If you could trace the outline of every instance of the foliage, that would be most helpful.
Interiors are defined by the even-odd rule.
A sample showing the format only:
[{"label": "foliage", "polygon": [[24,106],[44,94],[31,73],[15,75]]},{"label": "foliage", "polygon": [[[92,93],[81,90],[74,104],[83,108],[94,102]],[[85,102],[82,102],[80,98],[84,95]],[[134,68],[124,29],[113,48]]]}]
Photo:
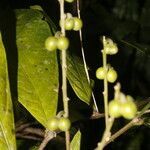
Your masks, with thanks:
[{"label": "foliage", "polygon": [[[119,53],[109,62],[115,67],[118,72],[118,76],[122,86],[123,92],[133,94],[137,104],[139,112],[137,116],[139,122],[128,122],[121,119],[115,120],[111,136],[116,135],[117,131],[127,123],[132,127],[135,126],[134,130],[129,130],[126,135],[122,137],[115,143],[109,145],[108,148],[113,149],[138,150],[142,145],[146,146],[142,149],[150,149],[144,138],[144,133],[147,132],[145,135],[148,139],[149,135],[147,130],[149,127],[149,112],[150,104],[149,99],[143,100],[143,97],[149,97],[150,81],[149,77],[150,73],[149,68],[150,49],[149,40],[150,23],[148,19],[150,2],[147,0],[143,1],[133,0],[108,0],[104,1],[90,0],[81,2],[81,12],[83,20],[83,28],[84,34],[83,45],[86,49],[87,61],[90,67],[89,72],[91,73],[90,80],[94,80],[94,84],[89,83],[83,62],[78,50],[81,44],[69,47],[67,54],[67,72],[69,103],[69,107],[71,114],[69,118],[72,122],[70,131],[71,141],[71,150],[78,150],[83,147],[93,149],[95,148],[100,138],[105,127],[99,113],[94,116],[92,91],[94,87],[98,104],[102,104],[100,94],[100,82],[95,79],[95,71],[100,63],[98,53],[99,49],[99,36],[106,35],[117,41],[119,49]],[[61,51],[47,51],[44,45],[46,39],[50,36],[54,36],[57,30],[59,30],[58,23],[55,19],[56,26],[50,18],[54,17],[46,9],[48,2],[43,4],[43,9],[39,6],[32,6],[31,9],[18,9],[14,10],[16,32],[14,33],[16,37],[14,45],[16,45],[18,56],[12,57],[11,59],[17,61],[16,66],[17,70],[8,66],[10,65],[11,50],[5,41],[5,29],[3,23],[9,18],[3,18],[1,14],[2,22],[0,26],[2,34],[0,38],[0,125],[0,149],[8,150],[23,149],[38,149],[41,142],[48,131],[47,123],[51,117],[62,117],[64,113],[62,110],[62,96],[61,88],[62,76],[61,66],[62,64]],[[49,149],[65,149],[65,140],[63,132],[58,130],[56,138],[52,138],[46,148]],[[75,35],[71,30],[72,35],[68,33],[68,36],[72,45],[79,43]],[[17,82],[10,77],[15,70]],[[13,97],[15,89],[11,88],[17,83],[17,94]],[[71,6],[70,4],[65,6],[68,10]],[[91,133],[90,142],[86,142]],[[107,98],[112,98],[113,91]],[[103,106],[100,105],[101,111]],[[90,125],[94,125],[94,129]],[[138,134],[134,133],[138,130]],[[136,134],[135,138],[132,137]]]}]

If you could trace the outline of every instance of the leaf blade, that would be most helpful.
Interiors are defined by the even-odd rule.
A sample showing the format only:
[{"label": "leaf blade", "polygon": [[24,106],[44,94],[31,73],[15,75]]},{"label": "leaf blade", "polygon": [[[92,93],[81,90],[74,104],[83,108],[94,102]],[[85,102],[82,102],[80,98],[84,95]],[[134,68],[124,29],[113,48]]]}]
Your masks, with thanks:
[{"label": "leaf blade", "polygon": [[14,124],[14,120],[12,104],[10,91],[8,75],[7,66],[6,54],[5,53],[4,44],[3,46],[1,35],[0,36],[0,149],[7,150],[15,150],[16,148],[15,131]]},{"label": "leaf blade", "polygon": [[82,63],[80,59],[75,56],[74,57],[68,54],[67,58],[68,66],[67,73],[67,77],[69,81],[69,82],[77,96],[84,102],[89,105],[90,104],[92,89],[90,85],[86,76],[86,75],[83,63]]},{"label": "leaf blade", "polygon": [[57,57],[56,52],[48,52],[44,47],[44,41],[48,36],[52,35],[52,31],[49,28],[48,24],[43,20],[42,21],[43,16],[41,12],[34,10],[27,9],[27,10],[16,11],[17,21],[17,41],[19,57],[18,82],[18,89],[19,101],[37,120],[46,127],[47,121],[50,117],[55,115],[57,110],[58,92],[59,83],[58,82],[58,72]]},{"label": "leaf blade", "polygon": [[71,150],[80,150],[81,138],[81,132],[79,130],[75,135],[72,141],[71,142]]}]

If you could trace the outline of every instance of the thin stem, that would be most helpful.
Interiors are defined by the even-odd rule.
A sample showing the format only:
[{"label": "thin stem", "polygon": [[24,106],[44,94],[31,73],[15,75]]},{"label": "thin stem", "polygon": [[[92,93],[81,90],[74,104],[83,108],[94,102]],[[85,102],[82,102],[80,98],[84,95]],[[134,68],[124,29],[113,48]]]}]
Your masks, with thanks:
[{"label": "thin stem", "polygon": [[[82,30],[79,30],[79,32],[80,42],[82,55],[84,66],[85,71],[87,79],[89,84],[91,85],[90,80],[89,73],[88,72],[87,65],[86,61],[85,56],[83,45]],[[96,111],[99,112],[95,97],[93,91],[92,92],[92,96],[95,108]],[[78,18],[81,18],[80,11],[80,4],[79,0],[77,0],[77,8]]]},{"label": "thin stem", "polygon": [[39,150],[44,150],[44,149],[50,140],[54,138],[55,136],[56,138],[56,133],[55,132],[47,131],[46,132],[45,137],[41,144],[40,145],[38,149]]},{"label": "thin stem", "polygon": [[[103,65],[105,73],[104,82],[104,90],[103,94],[104,100],[105,116],[105,123],[107,129],[108,123],[108,83],[106,73],[107,75],[107,55],[105,51],[105,48],[102,52],[103,60]],[[105,42],[105,37],[103,37],[103,45]]]},{"label": "thin stem", "polygon": [[98,145],[96,149],[97,150],[103,150],[104,146],[105,147],[107,140],[108,142],[111,136],[111,132],[110,131],[114,122],[114,118],[109,118],[108,123],[108,124],[107,128],[106,128],[101,141],[102,142],[98,143]]},{"label": "thin stem", "polygon": [[67,80],[66,75],[67,77],[66,73],[67,69],[66,60],[66,52],[64,51],[62,51],[62,89],[63,97],[64,111],[64,117],[69,117],[69,111],[68,104],[67,89]]},{"label": "thin stem", "polygon": [[66,150],[70,150],[70,132],[68,131],[65,132],[66,142]]},{"label": "thin stem", "polygon": [[[64,117],[68,118],[69,116],[69,111],[68,100],[69,100],[67,96],[67,67],[66,54],[66,50],[62,50],[62,93],[63,97],[64,113]],[[64,24],[65,20],[64,5],[64,0],[59,0],[60,6],[60,18],[62,22],[61,31],[62,36],[65,36],[65,29]],[[70,150],[70,135],[69,131],[67,131],[65,132],[66,144],[66,150]]]},{"label": "thin stem", "polygon": [[112,142],[113,141],[121,135],[123,134],[128,130],[134,126],[141,125],[145,122],[140,118],[135,118],[126,125],[114,134],[110,137],[110,138],[105,144],[105,146]]}]

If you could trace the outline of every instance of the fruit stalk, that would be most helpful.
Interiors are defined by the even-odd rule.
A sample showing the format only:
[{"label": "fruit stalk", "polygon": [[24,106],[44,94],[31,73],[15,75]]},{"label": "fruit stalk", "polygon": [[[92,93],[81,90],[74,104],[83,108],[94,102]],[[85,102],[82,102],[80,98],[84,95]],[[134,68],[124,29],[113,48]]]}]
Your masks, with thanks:
[{"label": "fruit stalk", "polygon": [[[105,73],[104,80],[104,84],[103,82],[104,86],[103,96],[104,98],[104,102],[105,116],[105,125],[107,129],[108,125],[108,83],[106,73],[107,75],[107,55],[105,49],[105,45],[103,50],[102,51],[103,61],[104,75]],[[105,40],[105,36],[103,36],[103,44],[104,46],[106,41]]]},{"label": "fruit stalk", "polygon": [[[64,117],[68,118],[69,116],[68,100],[67,93],[67,69],[66,54],[66,50],[62,50],[62,93],[63,97],[64,113]],[[64,25],[65,21],[64,6],[64,0],[59,0],[60,6],[60,20],[62,21],[61,32],[62,36],[65,36],[65,29]],[[70,136],[69,131],[67,131],[65,132],[66,144],[66,150],[69,150],[70,148]]]}]

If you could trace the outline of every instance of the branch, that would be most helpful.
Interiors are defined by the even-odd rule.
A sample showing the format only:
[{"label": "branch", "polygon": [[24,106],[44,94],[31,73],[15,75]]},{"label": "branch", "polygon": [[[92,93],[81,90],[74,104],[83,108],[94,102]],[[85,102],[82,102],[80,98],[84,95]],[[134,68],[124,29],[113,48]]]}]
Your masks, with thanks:
[{"label": "branch", "polygon": [[18,133],[16,134],[17,138],[28,139],[38,141],[42,141],[42,138],[37,137],[30,135],[23,135],[20,133]]},{"label": "branch", "polygon": [[123,134],[128,130],[134,126],[138,126],[143,124],[145,122],[140,118],[135,118],[126,125],[114,134],[110,137],[110,138],[105,144],[105,146],[112,142],[113,141],[121,135]]},{"label": "branch", "polygon": [[44,139],[39,147],[39,149],[37,150],[44,150],[44,149],[50,140],[54,138],[55,136],[56,138],[56,133],[51,131],[46,131]]}]

